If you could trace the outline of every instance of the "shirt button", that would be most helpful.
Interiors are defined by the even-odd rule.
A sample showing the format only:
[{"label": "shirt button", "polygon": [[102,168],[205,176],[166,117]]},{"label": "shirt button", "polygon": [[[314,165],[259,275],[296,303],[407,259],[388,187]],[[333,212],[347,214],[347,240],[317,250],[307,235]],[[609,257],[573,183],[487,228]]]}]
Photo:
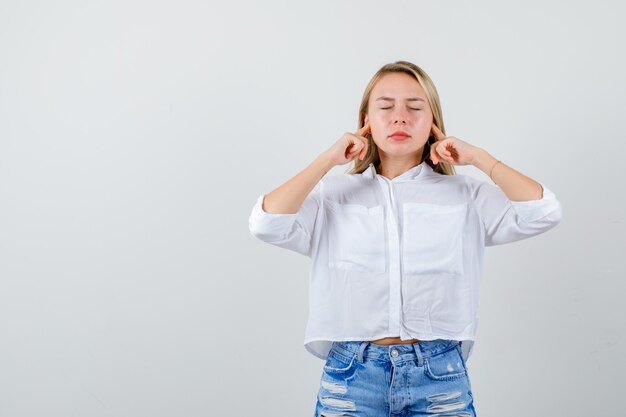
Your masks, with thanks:
[{"label": "shirt button", "polygon": [[396,349],[392,349],[391,352],[392,357],[397,357],[399,353]]}]

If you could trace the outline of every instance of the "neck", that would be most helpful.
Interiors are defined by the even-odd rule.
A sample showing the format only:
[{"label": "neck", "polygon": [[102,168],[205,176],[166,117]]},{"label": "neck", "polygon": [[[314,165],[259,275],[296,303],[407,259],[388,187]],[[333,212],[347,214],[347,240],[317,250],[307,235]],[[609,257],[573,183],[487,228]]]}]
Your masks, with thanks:
[{"label": "neck", "polygon": [[381,154],[380,155],[380,161],[375,166],[377,173],[386,177],[387,178],[392,179],[402,174],[408,170],[420,164],[421,158],[421,151],[416,159],[414,155],[403,157],[391,157]]}]

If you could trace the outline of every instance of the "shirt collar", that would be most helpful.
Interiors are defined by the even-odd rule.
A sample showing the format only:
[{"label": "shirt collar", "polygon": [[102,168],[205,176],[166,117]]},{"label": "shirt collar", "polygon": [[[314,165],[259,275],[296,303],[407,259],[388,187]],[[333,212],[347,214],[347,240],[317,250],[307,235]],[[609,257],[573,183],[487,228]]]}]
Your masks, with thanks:
[{"label": "shirt collar", "polygon": [[[416,179],[420,176],[429,174],[429,173],[434,171],[426,161],[422,161],[421,163],[409,169],[400,175],[392,179],[392,181],[408,180],[412,180]],[[371,179],[376,178],[377,174],[373,163],[370,163],[368,167],[360,174],[364,176],[363,177]]]}]

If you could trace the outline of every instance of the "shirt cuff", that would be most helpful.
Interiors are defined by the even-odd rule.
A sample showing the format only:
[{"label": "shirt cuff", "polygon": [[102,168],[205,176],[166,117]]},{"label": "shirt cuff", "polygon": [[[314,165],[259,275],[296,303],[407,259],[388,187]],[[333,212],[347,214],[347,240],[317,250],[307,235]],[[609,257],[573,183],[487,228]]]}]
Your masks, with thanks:
[{"label": "shirt cuff", "polygon": [[286,214],[280,213],[270,213],[263,210],[262,205],[264,200],[265,194],[261,194],[258,198],[250,216],[249,221],[250,230],[256,234],[260,234],[270,236],[282,237],[291,231],[293,225],[298,217],[298,213],[290,213]]},{"label": "shirt cuff", "polygon": [[512,206],[518,215],[526,221],[529,222],[537,221],[547,216],[560,209],[560,203],[556,197],[555,193],[548,188],[541,182],[539,182],[543,190],[542,198],[537,200],[521,201],[511,201]]}]

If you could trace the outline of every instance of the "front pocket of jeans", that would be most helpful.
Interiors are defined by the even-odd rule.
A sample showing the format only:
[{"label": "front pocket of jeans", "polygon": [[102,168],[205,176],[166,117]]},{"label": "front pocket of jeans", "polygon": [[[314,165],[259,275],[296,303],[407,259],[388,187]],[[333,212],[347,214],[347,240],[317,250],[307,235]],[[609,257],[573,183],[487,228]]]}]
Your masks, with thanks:
[{"label": "front pocket of jeans", "polygon": [[349,204],[329,203],[327,215],[329,244],[329,268],[376,273],[381,273],[385,271],[386,265],[385,236],[385,226],[384,205],[369,207],[358,204]]},{"label": "front pocket of jeans", "polygon": [[403,271],[408,274],[428,274],[445,273],[462,275],[464,271],[463,250],[463,233],[467,212],[467,203],[444,205],[425,203],[404,203],[403,208],[403,230],[402,255]]},{"label": "front pocket of jeans", "polygon": [[346,374],[351,372],[355,365],[356,354],[354,354],[349,358],[332,350],[331,350],[324,366],[324,372],[331,374]]},{"label": "front pocket of jeans", "polygon": [[459,350],[455,347],[444,352],[436,354],[425,359],[425,372],[428,377],[434,380],[448,380],[466,377],[467,372],[462,360]]}]

